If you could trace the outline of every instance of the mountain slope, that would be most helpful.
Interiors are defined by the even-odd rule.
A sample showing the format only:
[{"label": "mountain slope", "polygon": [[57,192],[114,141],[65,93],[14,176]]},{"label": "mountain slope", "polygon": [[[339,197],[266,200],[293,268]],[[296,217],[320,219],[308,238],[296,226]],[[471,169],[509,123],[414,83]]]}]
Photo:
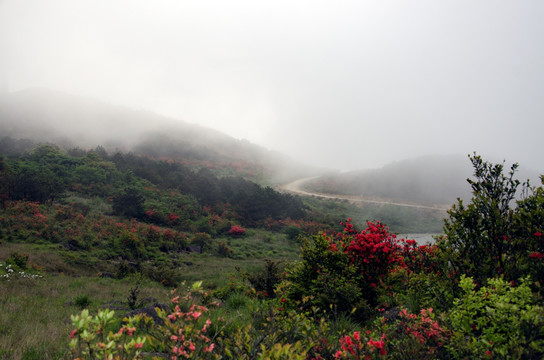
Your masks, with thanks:
[{"label": "mountain slope", "polygon": [[34,88],[0,95],[0,133],[5,137],[31,140],[35,142],[52,142],[68,147],[76,147],[91,148],[100,145],[111,151],[115,150],[130,151],[155,157],[197,162],[206,162],[215,166],[240,166],[245,168],[248,176],[260,177],[260,181],[271,182],[283,181],[287,173],[292,177],[301,176],[315,171],[294,161],[286,156],[251,143],[246,140],[239,140],[215,130],[158,115],[150,112],[131,109],[98,101],[41,88]]}]

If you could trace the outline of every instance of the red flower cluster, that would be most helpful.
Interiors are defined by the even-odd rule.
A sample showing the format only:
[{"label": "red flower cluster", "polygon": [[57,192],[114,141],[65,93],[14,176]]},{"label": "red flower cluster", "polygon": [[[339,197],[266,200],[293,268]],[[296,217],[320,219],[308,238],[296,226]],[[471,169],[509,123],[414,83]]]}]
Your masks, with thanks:
[{"label": "red flower cluster", "polygon": [[374,340],[371,338],[365,342],[364,338],[361,337],[359,332],[355,331],[352,336],[347,335],[340,339],[342,350],[337,351],[335,354],[335,359],[343,359],[355,357],[357,359],[370,358],[370,353],[379,353],[379,355],[383,356],[387,355],[385,339],[385,334],[383,334],[379,340]]},{"label": "red flower cluster", "polygon": [[234,236],[244,236],[246,232],[246,229],[243,228],[239,225],[233,225],[228,232],[229,235]]},{"label": "red flower cluster", "polygon": [[[344,252],[348,255],[352,263],[356,265],[366,281],[374,287],[386,276],[393,267],[403,264],[403,257],[401,253],[402,248],[397,240],[395,235],[389,233],[387,228],[379,222],[368,222],[365,230],[358,232],[348,220],[345,225],[344,234],[340,234],[340,239],[339,244],[341,244]],[[329,250],[335,251],[338,250],[338,244],[332,243]]]}]

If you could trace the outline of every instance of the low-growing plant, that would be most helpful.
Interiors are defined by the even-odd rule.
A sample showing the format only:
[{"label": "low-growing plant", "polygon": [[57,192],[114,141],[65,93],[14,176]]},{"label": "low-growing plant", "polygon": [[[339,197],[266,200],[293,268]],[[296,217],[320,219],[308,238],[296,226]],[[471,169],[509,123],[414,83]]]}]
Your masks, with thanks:
[{"label": "low-growing plant", "polygon": [[109,310],[99,311],[97,315],[93,316],[89,315],[89,311],[85,309],[78,315],[72,315],[71,319],[75,328],[70,335],[70,348],[75,358],[96,359],[117,359],[119,360],[138,359],[144,343],[146,342],[146,338],[142,336],[134,336],[137,329],[135,325],[137,318],[129,318],[127,324],[120,327],[120,329],[115,333],[111,330],[116,322],[114,318],[114,312]]},{"label": "low-growing plant", "polygon": [[335,359],[431,359],[442,358],[447,355],[445,346],[451,337],[451,332],[438,323],[432,308],[423,309],[417,314],[410,313],[405,309],[399,310],[395,318],[388,319],[384,316],[375,320],[373,325],[367,331],[356,331],[351,335],[345,335],[340,340],[340,348],[335,354]]},{"label": "low-growing plant", "polygon": [[41,272],[33,271],[17,271],[12,264],[7,264],[0,263],[0,280],[10,281],[13,279],[42,279],[44,278]]},{"label": "low-growing plant", "polygon": [[218,339],[219,352],[227,359],[323,359],[332,357],[332,340],[329,325],[324,318],[318,319],[313,318],[311,312],[301,309],[286,309],[282,300],[274,300],[264,304],[255,312],[251,322],[244,327],[238,329],[233,333],[227,334]]},{"label": "low-growing plant", "polygon": [[124,319],[124,324],[116,331],[116,322],[113,311],[106,310],[98,312],[96,316],[90,316],[88,310],[83,310],[80,315],[72,316],[72,321],[75,328],[70,335],[71,339],[70,346],[74,356],[89,359],[140,359],[143,349],[148,350],[174,360],[181,359],[213,359],[217,358],[214,350],[216,346],[207,333],[212,321],[203,317],[209,308],[197,304],[208,295],[202,290],[202,282],[195,282],[184,295],[178,295],[173,298],[170,310],[165,310],[159,307],[155,309],[158,318],[157,322],[143,313]]},{"label": "low-growing plant", "polygon": [[26,253],[13,252],[10,255],[5,261],[6,265],[12,265],[12,267],[16,271],[24,271],[28,269],[28,263],[29,255]]},{"label": "low-growing plant", "polygon": [[135,284],[137,285],[133,287],[129,290],[129,294],[127,297],[127,304],[131,310],[135,309],[141,304],[138,299],[140,291],[139,286],[139,284]]},{"label": "low-growing plant", "polygon": [[89,296],[85,294],[81,295],[78,295],[74,300],[74,305],[82,309],[87,308],[90,304],[91,302]]},{"label": "low-growing plant", "polygon": [[280,263],[266,258],[265,262],[265,266],[263,270],[259,272],[253,273],[246,273],[245,277],[251,284],[258,294],[262,295],[264,297],[275,297],[275,290],[276,286],[280,283],[282,279]]}]

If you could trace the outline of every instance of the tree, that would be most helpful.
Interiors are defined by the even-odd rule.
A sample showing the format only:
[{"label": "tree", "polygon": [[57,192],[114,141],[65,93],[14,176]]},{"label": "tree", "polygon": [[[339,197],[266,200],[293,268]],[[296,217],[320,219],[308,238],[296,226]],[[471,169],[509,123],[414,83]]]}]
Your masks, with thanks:
[{"label": "tree", "polygon": [[[520,248],[515,246],[516,228],[516,220],[519,216],[520,209],[516,204],[516,192],[520,182],[513,177],[519,164],[513,164],[507,175],[503,173],[504,164],[492,164],[482,160],[480,156],[475,155],[470,157],[474,170],[475,180],[467,179],[472,188],[473,197],[466,207],[461,200],[448,211],[449,218],[445,220],[444,231],[446,236],[438,242],[445,255],[445,264],[450,274],[457,278],[463,274],[473,277],[480,284],[485,283],[486,279],[498,276],[506,276],[514,280],[520,275],[515,265],[519,257],[527,256],[519,252]],[[525,221],[522,227],[535,227]],[[525,217],[528,222],[532,222],[529,217]],[[532,211],[537,210],[533,207]]]},{"label": "tree", "polygon": [[115,214],[134,218],[142,218],[144,215],[144,206],[143,208],[144,198],[137,191],[136,189],[130,188],[123,193],[118,195],[113,198],[113,209]]}]

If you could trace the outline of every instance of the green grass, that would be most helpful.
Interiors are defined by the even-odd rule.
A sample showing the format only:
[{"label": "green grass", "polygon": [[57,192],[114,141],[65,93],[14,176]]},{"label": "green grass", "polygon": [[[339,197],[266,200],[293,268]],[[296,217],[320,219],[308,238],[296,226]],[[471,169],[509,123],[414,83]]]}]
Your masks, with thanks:
[{"label": "green grass", "polygon": [[[0,245],[0,262],[4,262],[13,252],[29,253],[29,263],[42,267],[45,275],[43,279],[34,280],[13,278],[9,281],[0,279],[0,359],[67,359],[70,355],[68,347],[71,326],[70,315],[79,313],[83,307],[95,312],[105,308],[116,309],[121,314],[128,311],[127,298],[132,288],[140,283],[139,299],[152,298],[162,302],[168,302],[170,289],[155,282],[132,276],[120,280],[98,277],[103,270],[114,273],[117,265],[99,260],[94,251],[82,252],[70,252],[56,245],[4,243]],[[286,239],[285,235],[261,230],[251,230],[246,237],[237,239],[225,238],[216,240],[226,242],[233,251],[233,257],[221,257],[209,254],[180,254],[172,255],[173,268],[168,270],[174,271],[179,281],[193,282],[203,280],[205,287],[212,289],[224,286],[229,280],[229,274],[236,274],[238,270],[253,272],[263,270],[265,259],[290,260],[298,258],[298,245]],[[234,330],[240,324],[248,322],[252,315],[250,303],[257,301],[240,294],[231,294],[227,305],[216,314],[233,320],[229,326]]]},{"label": "green grass", "polygon": [[[69,334],[72,329],[70,315],[81,312],[81,304],[95,312],[99,309],[115,306],[119,308],[118,313],[125,313],[129,311],[125,304],[130,288],[135,285],[135,279],[127,279],[119,280],[91,277],[75,277],[64,275],[57,275],[35,280],[23,279],[12,279],[8,281],[0,281],[0,350],[0,359],[60,359],[69,358],[68,344],[69,340]],[[140,298],[152,298],[162,302],[167,302],[169,293],[166,288],[154,283],[146,282],[141,288]],[[84,305],[81,300],[84,297],[88,298]]]},{"label": "green grass", "polygon": [[447,215],[445,211],[439,211],[430,209],[406,207],[387,204],[353,203],[346,200],[323,199],[314,197],[305,197],[304,202],[311,209],[315,220],[324,223],[335,224],[339,219],[344,220],[348,218],[352,218],[352,223],[360,228],[366,228],[366,221],[374,221],[378,220],[388,226],[391,232],[396,233],[438,233],[442,232],[443,224],[443,220]]}]

